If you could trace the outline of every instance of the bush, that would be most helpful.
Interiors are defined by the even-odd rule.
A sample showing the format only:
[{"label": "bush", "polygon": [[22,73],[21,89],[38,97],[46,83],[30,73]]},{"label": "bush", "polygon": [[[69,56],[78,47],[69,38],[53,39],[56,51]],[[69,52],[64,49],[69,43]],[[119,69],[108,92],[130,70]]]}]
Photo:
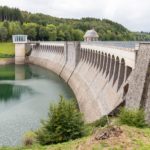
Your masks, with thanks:
[{"label": "bush", "polygon": [[145,114],[143,110],[141,108],[140,110],[134,109],[121,108],[120,110],[119,119],[122,124],[126,124],[130,126],[140,127],[141,128],[146,126],[145,118]]},{"label": "bush", "polygon": [[33,145],[34,142],[35,144],[36,140],[36,134],[34,132],[30,131],[26,133],[25,133],[23,138],[23,142],[24,146],[29,146]]},{"label": "bush", "polygon": [[84,123],[82,115],[77,108],[75,103],[72,101],[68,101],[66,100],[61,96],[58,104],[51,105],[49,111],[48,116],[48,120],[42,122],[42,127],[36,132],[37,136],[37,140],[38,140],[40,144],[44,145],[48,144],[64,142],[70,140],[78,138],[83,136],[84,127]]},{"label": "bush", "polygon": [[94,127],[104,127],[107,123],[108,125],[108,117],[107,116],[103,116],[101,119],[97,120],[93,123]]}]

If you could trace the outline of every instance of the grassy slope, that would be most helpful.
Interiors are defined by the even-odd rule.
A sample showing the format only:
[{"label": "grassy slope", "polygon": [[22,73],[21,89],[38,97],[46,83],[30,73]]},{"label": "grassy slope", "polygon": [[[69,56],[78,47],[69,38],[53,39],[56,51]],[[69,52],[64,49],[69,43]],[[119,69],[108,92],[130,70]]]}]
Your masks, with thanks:
[{"label": "grassy slope", "polygon": [[96,141],[93,137],[94,137],[93,135],[82,138],[72,141],[66,142],[66,143],[51,145],[47,146],[43,146],[35,145],[29,148],[1,148],[0,150],[129,150],[150,150],[150,128],[138,129],[140,128],[131,127],[123,125],[120,126],[123,132],[119,137],[114,137],[108,138],[110,139]]},{"label": "grassy slope", "polygon": [[15,47],[13,43],[11,43],[7,42],[7,44],[5,41],[4,43],[0,43],[0,58],[4,58],[7,57],[5,58],[12,57],[13,57],[15,53]]}]

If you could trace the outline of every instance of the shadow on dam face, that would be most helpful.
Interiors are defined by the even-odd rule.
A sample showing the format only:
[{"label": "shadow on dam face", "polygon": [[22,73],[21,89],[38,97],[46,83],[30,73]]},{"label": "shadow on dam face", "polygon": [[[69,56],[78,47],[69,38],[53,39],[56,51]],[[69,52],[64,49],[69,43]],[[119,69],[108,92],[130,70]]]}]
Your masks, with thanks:
[{"label": "shadow on dam face", "polygon": [[[39,46],[35,45],[33,47],[31,54],[28,58],[27,62],[29,63],[38,65],[53,71],[63,78],[67,82],[74,92],[78,102],[81,112],[83,112],[86,121],[91,122],[96,120],[103,116],[109,114],[113,110],[123,101],[122,96],[123,98],[124,91],[123,87],[132,69],[128,69],[134,67],[135,61],[136,52],[134,50],[130,50],[125,48],[116,48],[108,46],[106,48],[100,45],[98,45],[74,42],[64,42],[63,44],[58,42],[50,42],[46,43],[42,41]],[[60,47],[60,43],[63,49],[63,53],[57,53]],[[124,53],[124,55],[121,54]]]}]

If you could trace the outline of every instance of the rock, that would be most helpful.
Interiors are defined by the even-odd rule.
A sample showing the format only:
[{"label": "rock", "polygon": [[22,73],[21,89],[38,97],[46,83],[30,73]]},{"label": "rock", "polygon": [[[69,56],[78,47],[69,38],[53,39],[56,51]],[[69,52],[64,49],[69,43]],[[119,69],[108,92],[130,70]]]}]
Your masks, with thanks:
[{"label": "rock", "polygon": [[99,131],[96,132],[94,136],[94,139],[97,140],[103,140],[107,139],[111,137],[119,137],[121,135],[122,131],[120,127],[118,127],[112,126],[114,127],[109,127],[103,130]]}]

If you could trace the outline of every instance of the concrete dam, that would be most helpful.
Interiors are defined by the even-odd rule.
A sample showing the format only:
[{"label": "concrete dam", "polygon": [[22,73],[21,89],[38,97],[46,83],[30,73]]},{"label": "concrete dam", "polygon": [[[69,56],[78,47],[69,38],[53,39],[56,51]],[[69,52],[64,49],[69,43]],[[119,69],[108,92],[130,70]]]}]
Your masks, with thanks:
[{"label": "concrete dam", "polygon": [[[118,107],[121,103],[125,102],[126,107],[131,108],[144,108],[147,114],[147,120],[149,111],[148,106],[150,97],[148,96],[143,97],[144,93],[147,96],[149,87],[149,82],[147,83],[144,81],[149,81],[149,72],[147,68],[149,67],[149,60],[150,56],[149,51],[150,47],[148,43],[143,43],[132,46],[120,46],[118,42],[118,44],[113,45],[108,42],[66,42],[30,42],[25,45],[29,45],[32,50],[29,55],[25,57],[23,52],[23,57],[21,56],[21,59],[16,57],[16,64],[27,63],[35,64],[40,66],[51,70],[60,76],[66,81],[73,91],[75,95],[81,112],[83,112],[86,122],[92,122],[96,120],[105,115],[109,114]],[[14,42],[16,45],[21,43]],[[21,54],[19,52],[19,58]],[[18,63],[17,58],[20,61]],[[142,58],[143,55],[145,59]],[[141,66],[142,68],[137,67]]]}]

